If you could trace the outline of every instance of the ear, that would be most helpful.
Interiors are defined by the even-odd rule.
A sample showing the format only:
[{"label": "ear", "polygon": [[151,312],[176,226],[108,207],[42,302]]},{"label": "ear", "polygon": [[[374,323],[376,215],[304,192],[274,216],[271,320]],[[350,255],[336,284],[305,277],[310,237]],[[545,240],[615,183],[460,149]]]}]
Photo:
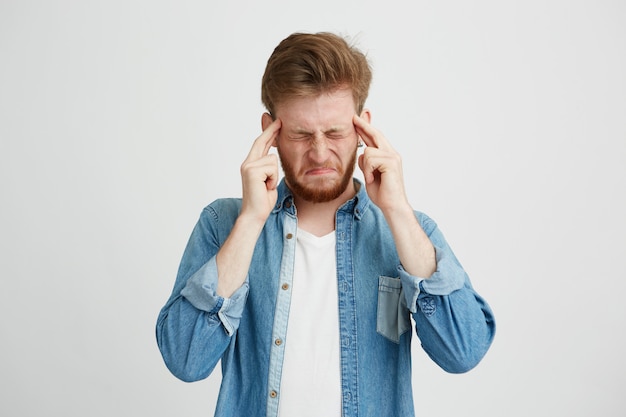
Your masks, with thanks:
[{"label": "ear", "polygon": [[[363,109],[359,117],[363,119],[369,124],[371,123],[371,113],[369,109]],[[363,147],[363,142],[362,138],[358,135],[358,143],[357,148],[359,148]]]},{"label": "ear", "polygon": [[367,121],[368,124],[371,123],[371,113],[369,109],[365,109],[361,112],[360,117],[362,118],[366,121]]},{"label": "ear", "polygon": [[266,130],[273,121],[273,120],[270,114],[266,112],[264,113],[263,113],[261,121],[263,131]]},{"label": "ear", "polygon": [[[272,117],[269,113],[265,112],[262,116],[261,122],[262,126],[262,130],[265,131],[271,124],[274,121]],[[277,146],[275,138],[273,142],[272,141],[272,146],[275,147]]]}]

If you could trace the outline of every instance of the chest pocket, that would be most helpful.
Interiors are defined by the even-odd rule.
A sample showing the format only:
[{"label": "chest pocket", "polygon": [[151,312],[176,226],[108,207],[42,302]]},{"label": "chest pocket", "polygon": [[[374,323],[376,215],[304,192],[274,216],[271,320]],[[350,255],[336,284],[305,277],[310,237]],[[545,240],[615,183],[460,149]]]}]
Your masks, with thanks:
[{"label": "chest pocket", "polygon": [[410,317],[400,279],[380,275],[379,279],[377,311],[377,332],[388,339],[395,343],[399,343],[400,336],[411,328]]}]

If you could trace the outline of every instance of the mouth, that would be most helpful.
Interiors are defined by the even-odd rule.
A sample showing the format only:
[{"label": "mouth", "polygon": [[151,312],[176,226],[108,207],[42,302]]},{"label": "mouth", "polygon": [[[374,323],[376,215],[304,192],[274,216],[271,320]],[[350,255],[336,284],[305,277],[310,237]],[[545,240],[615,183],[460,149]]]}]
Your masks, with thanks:
[{"label": "mouth", "polygon": [[306,170],[305,173],[307,175],[311,175],[313,176],[331,174],[335,173],[338,171],[336,169],[329,167],[317,167]]}]

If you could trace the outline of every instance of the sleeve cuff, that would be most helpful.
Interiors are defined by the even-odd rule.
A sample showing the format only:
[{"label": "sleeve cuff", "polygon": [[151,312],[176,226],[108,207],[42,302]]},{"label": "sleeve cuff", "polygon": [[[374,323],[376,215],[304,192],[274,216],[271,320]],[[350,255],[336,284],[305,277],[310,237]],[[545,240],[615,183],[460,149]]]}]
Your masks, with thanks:
[{"label": "sleeve cuff", "polygon": [[196,308],[211,315],[216,315],[222,323],[228,335],[232,336],[237,329],[241,318],[247,297],[249,287],[247,281],[229,298],[222,297],[216,294],[217,284],[217,267],[215,257],[213,257],[189,278],[181,294],[186,299]]},{"label": "sleeve cuff", "polygon": [[421,290],[432,295],[447,295],[463,287],[465,280],[465,272],[456,260],[454,256],[446,254],[446,251],[435,246],[437,269],[429,278],[419,277],[414,276],[405,271],[402,265],[397,266],[409,310],[414,314],[417,310],[417,300]]}]

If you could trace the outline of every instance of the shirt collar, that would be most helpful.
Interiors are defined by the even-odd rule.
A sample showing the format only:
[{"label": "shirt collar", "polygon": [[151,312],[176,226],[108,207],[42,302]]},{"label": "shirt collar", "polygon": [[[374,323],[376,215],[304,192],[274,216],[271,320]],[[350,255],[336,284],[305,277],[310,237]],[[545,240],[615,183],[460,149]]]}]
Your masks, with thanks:
[{"label": "shirt collar", "polygon": [[283,208],[289,212],[290,214],[294,214],[295,212],[293,201],[293,195],[291,191],[287,186],[284,177],[280,182],[277,188],[278,195],[276,204],[274,208],[273,213],[277,213]]}]

